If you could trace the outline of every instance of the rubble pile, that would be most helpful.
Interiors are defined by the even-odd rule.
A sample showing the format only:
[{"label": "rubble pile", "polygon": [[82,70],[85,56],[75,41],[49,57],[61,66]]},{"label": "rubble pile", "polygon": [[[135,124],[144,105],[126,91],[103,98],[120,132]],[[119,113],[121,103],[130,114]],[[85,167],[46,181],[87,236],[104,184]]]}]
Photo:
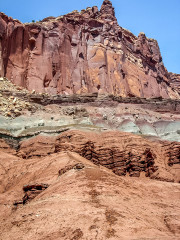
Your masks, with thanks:
[{"label": "rubble pile", "polygon": [[[19,116],[25,111],[32,111],[35,107],[35,106],[27,101],[26,101],[20,97],[17,97],[18,93],[23,94],[25,95],[29,93],[29,91],[21,87],[17,86],[12,83],[6,78],[0,78],[0,114],[4,116],[14,118]],[[9,94],[9,93],[11,93],[10,97]]]}]

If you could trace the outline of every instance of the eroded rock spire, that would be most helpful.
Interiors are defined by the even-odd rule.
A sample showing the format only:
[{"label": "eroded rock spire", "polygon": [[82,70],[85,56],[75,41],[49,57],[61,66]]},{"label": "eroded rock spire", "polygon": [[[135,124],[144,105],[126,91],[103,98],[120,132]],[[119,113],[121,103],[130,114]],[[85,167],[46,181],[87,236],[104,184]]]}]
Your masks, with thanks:
[{"label": "eroded rock spire", "polygon": [[114,8],[112,5],[111,1],[107,0],[104,0],[102,5],[101,8],[100,12],[103,14],[110,15],[113,17],[115,17],[115,13]]}]

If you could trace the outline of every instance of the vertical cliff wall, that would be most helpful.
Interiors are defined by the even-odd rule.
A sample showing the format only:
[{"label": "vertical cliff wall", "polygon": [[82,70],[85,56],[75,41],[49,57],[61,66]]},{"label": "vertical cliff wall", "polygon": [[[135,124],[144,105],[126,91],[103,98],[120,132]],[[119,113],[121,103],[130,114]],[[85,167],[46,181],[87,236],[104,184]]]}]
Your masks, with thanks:
[{"label": "vertical cliff wall", "polygon": [[15,84],[25,87],[30,90],[34,89],[39,92],[46,92],[50,94],[56,94],[60,93],[67,94],[92,92],[109,93],[120,95],[124,97],[129,96],[148,97],[179,98],[177,91],[170,84],[170,76],[163,64],[162,59],[157,41],[146,37],[144,33],[140,33],[138,37],[129,32],[118,25],[113,6],[109,0],[104,0],[100,12],[97,7],[88,8],[79,12],[75,11],[66,15],[55,18],[50,17],[36,23],[23,24],[18,21],[11,18],[0,12],[0,75],[8,78]]},{"label": "vertical cliff wall", "polygon": [[170,80],[171,78],[170,83],[171,87],[174,88],[180,95],[180,74],[170,73]]}]

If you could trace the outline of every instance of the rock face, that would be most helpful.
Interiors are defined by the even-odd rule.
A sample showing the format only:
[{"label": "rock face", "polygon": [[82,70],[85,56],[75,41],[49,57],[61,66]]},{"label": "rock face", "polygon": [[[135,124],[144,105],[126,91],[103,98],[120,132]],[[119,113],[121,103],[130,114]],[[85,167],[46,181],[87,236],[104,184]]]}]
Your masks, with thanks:
[{"label": "rock face", "polygon": [[47,184],[30,184],[32,185],[27,185],[23,186],[23,190],[25,194],[24,195],[22,199],[23,200],[15,201],[14,204],[16,206],[20,204],[25,204],[30,201],[32,200],[43,191],[50,186]]},{"label": "rock face", "polygon": [[170,84],[172,88],[176,89],[176,90],[180,95],[180,74],[178,74],[170,73],[170,75],[171,79]]},{"label": "rock face", "polygon": [[[26,159],[37,157],[43,157],[54,153],[65,152],[63,151],[75,152],[94,163],[97,165],[101,165],[112,170],[115,174],[120,176],[141,177],[148,177],[159,180],[171,182],[179,182],[180,180],[179,176],[180,152],[180,143],[174,142],[158,141],[152,142],[138,136],[132,134],[115,131],[111,131],[102,133],[84,132],[76,130],[70,130],[59,135],[55,138],[43,136],[40,136],[26,140],[21,142],[18,152],[19,157]],[[67,172],[63,168],[63,172]]]},{"label": "rock face", "polygon": [[123,97],[132,96],[144,97],[149,98],[153,97],[174,98],[179,98],[177,91],[170,86],[171,76],[163,65],[162,59],[157,41],[146,37],[144,33],[140,33],[138,37],[119,26],[116,19],[114,9],[110,1],[105,0],[99,12],[97,7],[88,8],[80,12],[74,11],[66,15],[55,18],[50,17],[36,23],[23,24],[18,21],[11,18],[0,12],[0,76],[5,76],[11,80],[15,84],[25,87],[30,90],[34,89],[39,92],[46,92],[52,94],[63,93],[63,94],[100,92],[98,93],[110,93],[123,96]]},{"label": "rock face", "polygon": [[[1,235],[0,239],[13,240],[25,239],[30,240],[34,239],[39,240],[90,240],[94,239],[101,240],[108,239],[117,240],[121,239],[126,240],[132,239],[137,240],[141,239],[176,240],[180,240],[180,225],[179,220],[180,216],[179,199],[180,185],[176,183],[165,182],[153,180],[146,178],[141,179],[137,178],[121,177],[114,174],[108,169],[101,166],[97,166],[76,153],[68,152],[57,153],[40,158],[27,159],[22,159],[0,151],[1,160],[0,169],[0,199],[1,207],[0,216],[2,220],[0,222]],[[18,199],[21,199],[18,205],[14,205]]]}]

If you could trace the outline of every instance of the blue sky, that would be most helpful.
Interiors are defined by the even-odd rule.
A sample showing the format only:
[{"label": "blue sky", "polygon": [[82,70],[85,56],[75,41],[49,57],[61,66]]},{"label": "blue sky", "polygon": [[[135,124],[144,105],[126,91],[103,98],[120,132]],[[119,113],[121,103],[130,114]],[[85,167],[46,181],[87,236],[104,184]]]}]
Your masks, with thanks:
[{"label": "blue sky", "polygon": [[[136,35],[143,31],[147,37],[156,39],[158,41],[163,59],[164,64],[168,71],[180,73],[180,0],[112,0],[113,5],[115,8],[116,15],[119,25],[129,30]],[[90,6],[98,6],[99,9],[103,1],[104,0],[63,0],[65,1],[57,0],[33,0],[29,1],[21,0],[0,0],[0,10],[6,14],[23,22],[30,22],[33,20],[40,20],[49,16],[59,16],[75,10],[80,10]]]}]

